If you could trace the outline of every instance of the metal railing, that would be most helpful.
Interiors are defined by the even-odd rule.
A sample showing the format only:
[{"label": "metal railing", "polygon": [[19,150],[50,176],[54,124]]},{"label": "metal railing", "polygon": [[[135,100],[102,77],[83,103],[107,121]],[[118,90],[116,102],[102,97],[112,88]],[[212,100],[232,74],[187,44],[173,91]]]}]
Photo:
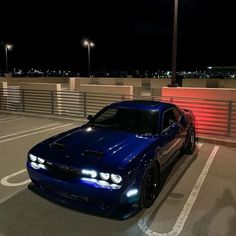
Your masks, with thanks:
[{"label": "metal railing", "polygon": [[[59,116],[67,116],[72,117],[85,118],[90,114],[94,114],[108,104],[124,100],[132,100],[134,96],[107,94],[86,93],[68,90],[58,91],[34,90],[20,90],[19,87],[11,87],[7,89],[0,89],[0,109],[5,110],[27,112],[33,113],[48,114]],[[197,135],[201,134],[210,135],[215,135],[236,138],[236,101],[203,99],[202,98],[160,97],[152,97],[141,97],[139,99],[163,101],[170,102],[180,106],[180,107],[192,110],[195,116],[196,124],[196,129]]]}]

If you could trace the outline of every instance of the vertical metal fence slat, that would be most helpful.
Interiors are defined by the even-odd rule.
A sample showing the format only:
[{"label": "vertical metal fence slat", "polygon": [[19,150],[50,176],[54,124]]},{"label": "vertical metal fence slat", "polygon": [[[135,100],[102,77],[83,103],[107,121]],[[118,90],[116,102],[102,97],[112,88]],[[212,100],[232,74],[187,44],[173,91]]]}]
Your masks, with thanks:
[{"label": "vertical metal fence slat", "polygon": [[83,102],[84,110],[84,118],[88,117],[87,116],[87,104],[86,97],[87,99],[86,94],[87,93],[83,93],[83,100],[84,104]]},{"label": "vertical metal fence slat", "polygon": [[22,110],[24,113],[25,109],[25,102],[24,89],[22,89],[21,92],[21,99],[20,103],[22,104]]},{"label": "vertical metal fence slat", "polygon": [[231,134],[231,127],[232,123],[231,125],[232,117],[232,101],[229,101],[228,106],[228,125],[227,132],[227,136],[230,136]]},{"label": "vertical metal fence slat", "polygon": [[51,107],[51,114],[54,114],[54,91],[51,91],[51,105],[50,103]]}]

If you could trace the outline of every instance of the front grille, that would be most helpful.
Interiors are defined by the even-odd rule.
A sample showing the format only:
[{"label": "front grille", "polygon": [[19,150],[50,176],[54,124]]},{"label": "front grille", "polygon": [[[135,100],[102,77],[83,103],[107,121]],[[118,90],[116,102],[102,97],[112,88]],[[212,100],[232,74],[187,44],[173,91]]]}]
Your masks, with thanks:
[{"label": "front grille", "polygon": [[47,165],[50,173],[51,173],[57,177],[60,178],[74,178],[80,176],[80,171],[77,169],[70,167],[62,165],[56,164],[50,164],[52,165]]}]

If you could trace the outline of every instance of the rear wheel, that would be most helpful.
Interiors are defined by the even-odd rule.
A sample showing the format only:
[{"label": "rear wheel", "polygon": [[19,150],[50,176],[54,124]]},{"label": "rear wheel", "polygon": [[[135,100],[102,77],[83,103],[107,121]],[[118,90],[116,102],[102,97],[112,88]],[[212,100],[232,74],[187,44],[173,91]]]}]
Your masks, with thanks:
[{"label": "rear wheel", "polygon": [[158,166],[154,163],[151,163],[147,170],[143,179],[142,185],[141,188],[141,195],[140,204],[142,208],[147,208],[151,206],[153,204],[157,197],[159,193],[160,189],[160,175]]},{"label": "rear wheel", "polygon": [[196,139],[195,133],[195,129],[192,125],[189,129],[187,139],[187,143],[185,153],[189,154],[193,154],[193,153],[195,149]]}]

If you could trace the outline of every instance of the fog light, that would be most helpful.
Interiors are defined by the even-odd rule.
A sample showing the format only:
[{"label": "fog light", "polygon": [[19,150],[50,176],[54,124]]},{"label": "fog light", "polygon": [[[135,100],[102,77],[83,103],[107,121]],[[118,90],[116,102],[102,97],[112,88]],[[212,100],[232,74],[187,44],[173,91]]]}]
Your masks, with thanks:
[{"label": "fog light", "polygon": [[132,189],[128,191],[126,195],[128,196],[126,197],[130,197],[135,195],[139,192],[138,191],[137,189]]}]

